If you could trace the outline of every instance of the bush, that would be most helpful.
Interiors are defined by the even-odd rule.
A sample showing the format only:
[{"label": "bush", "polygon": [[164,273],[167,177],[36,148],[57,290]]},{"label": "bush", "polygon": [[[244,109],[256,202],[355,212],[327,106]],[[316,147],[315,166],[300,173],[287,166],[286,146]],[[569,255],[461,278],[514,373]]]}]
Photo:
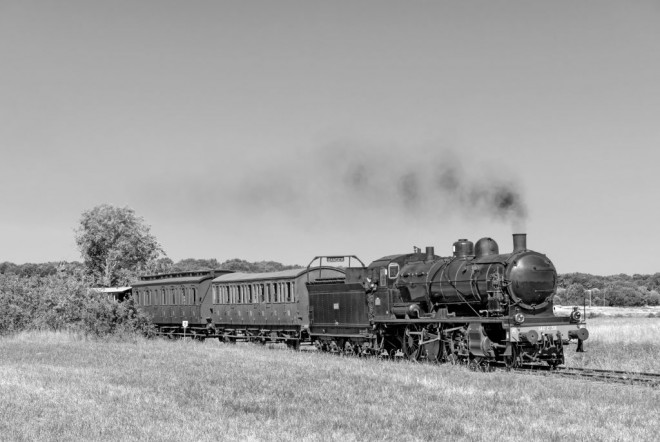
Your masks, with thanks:
[{"label": "bush", "polygon": [[0,335],[26,330],[69,330],[97,336],[140,332],[151,334],[152,326],[147,316],[136,309],[132,301],[119,303],[89,290],[89,279],[62,273],[44,277],[20,277],[14,274],[0,275]]}]

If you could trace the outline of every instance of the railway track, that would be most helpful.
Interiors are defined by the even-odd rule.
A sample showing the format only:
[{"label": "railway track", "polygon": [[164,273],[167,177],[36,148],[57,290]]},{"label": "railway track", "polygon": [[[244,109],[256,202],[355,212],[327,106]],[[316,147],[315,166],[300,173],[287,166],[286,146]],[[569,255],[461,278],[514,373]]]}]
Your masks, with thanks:
[{"label": "railway track", "polygon": [[581,378],[606,382],[610,382],[637,385],[644,385],[654,387],[660,387],[660,373],[634,372],[615,370],[590,369],[570,367],[556,369],[552,373],[560,376]]},{"label": "railway track", "polygon": [[610,383],[617,383],[631,385],[643,385],[651,387],[660,387],[660,373],[635,372],[618,370],[608,370],[572,367],[558,367],[552,370],[541,370],[517,369],[514,371],[530,374],[566,377]]}]

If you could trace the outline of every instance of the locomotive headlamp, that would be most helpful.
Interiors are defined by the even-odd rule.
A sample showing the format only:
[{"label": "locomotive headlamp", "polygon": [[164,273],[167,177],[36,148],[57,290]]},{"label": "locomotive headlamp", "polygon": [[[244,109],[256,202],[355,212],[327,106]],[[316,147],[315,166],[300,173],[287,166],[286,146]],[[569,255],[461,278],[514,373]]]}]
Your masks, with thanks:
[{"label": "locomotive headlamp", "polygon": [[577,307],[571,312],[570,317],[571,322],[579,322],[581,318],[582,314],[578,309]]},{"label": "locomotive headlamp", "polygon": [[514,322],[517,324],[522,324],[525,320],[525,316],[521,313],[516,313],[514,316]]}]

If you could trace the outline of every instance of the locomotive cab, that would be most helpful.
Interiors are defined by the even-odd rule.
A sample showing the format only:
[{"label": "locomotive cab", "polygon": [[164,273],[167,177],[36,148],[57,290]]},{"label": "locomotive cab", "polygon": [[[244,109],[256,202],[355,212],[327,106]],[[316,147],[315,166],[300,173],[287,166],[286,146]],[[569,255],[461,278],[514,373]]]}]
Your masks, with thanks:
[{"label": "locomotive cab", "polygon": [[374,295],[374,312],[377,317],[417,318],[430,313],[430,302],[426,288],[426,278],[430,267],[440,258],[435,255],[432,247],[427,247],[425,254],[416,250],[413,254],[392,255],[373,262],[368,268],[371,276],[369,280],[372,285],[377,282],[372,288]]}]

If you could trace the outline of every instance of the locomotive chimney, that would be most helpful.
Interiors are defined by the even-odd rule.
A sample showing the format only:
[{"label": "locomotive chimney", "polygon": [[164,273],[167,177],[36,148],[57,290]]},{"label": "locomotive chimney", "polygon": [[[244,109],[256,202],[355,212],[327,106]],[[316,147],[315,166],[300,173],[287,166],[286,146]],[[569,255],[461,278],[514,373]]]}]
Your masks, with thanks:
[{"label": "locomotive chimney", "polygon": [[527,249],[526,242],[526,234],[522,233],[516,233],[518,234],[513,234],[513,253],[515,253],[526,250]]},{"label": "locomotive chimney", "polygon": [[427,261],[433,260],[434,256],[434,247],[430,246],[427,246],[426,249],[426,260],[429,260]]}]

